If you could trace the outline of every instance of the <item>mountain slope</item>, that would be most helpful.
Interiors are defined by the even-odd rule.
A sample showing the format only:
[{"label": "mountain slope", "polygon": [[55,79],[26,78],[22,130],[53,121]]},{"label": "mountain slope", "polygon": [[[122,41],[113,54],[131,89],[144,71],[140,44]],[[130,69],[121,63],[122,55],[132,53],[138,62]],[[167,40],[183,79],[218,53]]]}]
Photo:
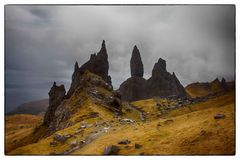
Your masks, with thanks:
[{"label": "mountain slope", "polygon": [[36,126],[37,126],[41,123],[42,119],[42,116],[29,115],[25,114],[16,114],[14,115],[9,115],[5,117],[5,128],[6,142],[5,151],[8,152],[18,147],[23,145],[23,139],[27,137],[33,133]]},{"label": "mountain slope", "polygon": [[19,106],[14,110],[8,113],[8,115],[19,114],[31,114],[35,115],[42,114],[47,110],[48,104],[48,99],[41,99],[43,100],[33,101],[22,104]]},{"label": "mountain slope", "polygon": [[[99,125],[96,125],[96,120],[84,119],[85,125],[94,125],[79,130],[84,123],[77,123],[72,126],[56,132],[63,135],[66,134],[74,135],[64,142],[60,143],[55,146],[50,145],[54,138],[54,135],[43,139],[36,143],[21,147],[9,153],[10,154],[70,154],[93,155],[102,155],[105,148],[110,145],[114,145],[118,146],[120,150],[118,154],[128,155],[149,154],[159,154],[163,155],[170,154],[235,154],[235,133],[234,121],[235,117],[234,110],[234,91],[215,97],[202,102],[184,106],[182,107],[171,110],[161,117],[159,117],[152,115],[157,111],[153,107],[156,100],[152,99],[135,102],[132,104],[141,108],[147,115],[147,121],[143,122],[137,119],[132,123],[120,123],[119,120],[112,115],[102,110],[104,108],[96,106],[91,103],[85,106],[86,110],[93,109],[97,112],[104,112],[106,117],[103,119],[98,119]],[[127,139],[132,142],[127,145],[118,144],[122,139]],[[219,113],[224,114],[226,118],[220,119],[215,119],[214,116]],[[123,109],[124,113],[130,117],[127,118],[135,118]],[[75,148],[70,147],[77,141],[79,146]],[[135,143],[140,144],[141,148],[135,148]],[[160,103],[167,103],[165,99],[164,102],[157,102]]]},{"label": "mountain slope", "polygon": [[221,82],[217,79],[209,83],[208,82],[200,83],[198,82],[190,84],[189,85],[185,87],[185,89],[188,95],[193,98],[197,97],[201,97],[206,96],[210,94],[213,94],[226,91],[226,90],[230,90],[234,89],[234,82],[230,82],[226,83],[224,77]]}]

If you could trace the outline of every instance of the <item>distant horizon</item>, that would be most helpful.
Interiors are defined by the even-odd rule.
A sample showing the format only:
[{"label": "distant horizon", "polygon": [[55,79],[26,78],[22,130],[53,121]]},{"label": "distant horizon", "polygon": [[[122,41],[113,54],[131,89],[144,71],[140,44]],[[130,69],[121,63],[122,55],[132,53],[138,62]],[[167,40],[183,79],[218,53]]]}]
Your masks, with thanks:
[{"label": "distant horizon", "polygon": [[151,75],[152,68],[159,58],[166,60],[167,67],[167,71],[171,73],[174,72],[183,86],[185,87],[189,84],[197,82],[210,82],[217,78],[221,79],[224,78],[228,81],[235,80],[235,9],[234,5],[222,5],[200,6],[196,5],[186,6],[183,5],[167,6],[73,6],[15,5],[6,5],[5,10],[5,96],[5,113],[9,112],[24,103],[48,98],[48,92],[54,81],[65,86],[67,91],[70,85],[75,61],[78,61],[79,67],[89,60],[91,54],[98,52],[100,48],[102,39],[106,40],[106,47],[108,55],[109,67],[109,75],[111,76],[114,89],[118,89],[119,85],[128,78],[130,77],[130,59],[134,45],[137,45],[142,58],[144,69],[144,78],[148,79]]}]

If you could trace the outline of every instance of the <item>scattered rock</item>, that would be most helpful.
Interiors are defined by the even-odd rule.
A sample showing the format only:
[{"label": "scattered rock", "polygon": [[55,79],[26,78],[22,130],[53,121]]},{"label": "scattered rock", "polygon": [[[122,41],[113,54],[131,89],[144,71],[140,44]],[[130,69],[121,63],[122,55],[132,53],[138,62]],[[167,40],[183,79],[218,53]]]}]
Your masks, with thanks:
[{"label": "scattered rock", "polygon": [[80,129],[84,129],[87,128],[87,125],[82,125],[81,124]]},{"label": "scattered rock", "polygon": [[97,112],[90,112],[89,115],[90,118],[94,118],[99,117],[99,113]]},{"label": "scattered rock", "polygon": [[75,140],[70,143],[70,147],[73,148],[77,146],[78,144],[77,140]]},{"label": "scattered rock", "polygon": [[120,150],[118,146],[112,145],[108,146],[105,148],[105,149],[103,154],[106,155],[117,155],[119,151]]},{"label": "scattered rock", "polygon": [[226,117],[224,116],[226,115],[222,114],[219,113],[215,115],[214,118],[215,119],[224,119]]},{"label": "scattered rock", "polygon": [[160,122],[157,124],[157,128],[158,127],[162,126]]},{"label": "scattered rock", "polygon": [[129,144],[132,142],[126,139],[125,140],[121,140],[121,141],[117,143],[119,144],[125,144],[123,145]]},{"label": "scattered rock", "polygon": [[204,136],[207,132],[205,130],[201,130],[200,132],[200,136]]},{"label": "scattered rock", "polygon": [[142,147],[142,145],[135,143],[135,149],[138,149]]},{"label": "scattered rock", "polygon": [[86,142],[83,140],[81,140],[80,143],[83,144]]},{"label": "scattered rock", "polygon": [[59,144],[55,141],[53,141],[48,144],[52,147],[58,146],[57,145]]},{"label": "scattered rock", "polygon": [[79,129],[75,131],[75,134],[79,134],[85,131],[83,129]]},{"label": "scattered rock", "polygon": [[165,120],[164,123],[165,124],[167,125],[172,123],[174,121],[170,119],[171,120]]},{"label": "scattered rock", "polygon": [[146,155],[144,154],[146,153],[142,152],[138,155]]},{"label": "scattered rock", "polygon": [[130,147],[128,145],[123,148],[129,149],[128,148]]},{"label": "scattered rock", "polygon": [[68,135],[65,135],[55,134],[53,138],[54,138],[54,140],[62,143],[66,141],[66,140],[72,136]]},{"label": "scattered rock", "polygon": [[135,122],[131,119],[123,118],[125,119],[120,119],[118,120],[122,123],[131,123]]}]

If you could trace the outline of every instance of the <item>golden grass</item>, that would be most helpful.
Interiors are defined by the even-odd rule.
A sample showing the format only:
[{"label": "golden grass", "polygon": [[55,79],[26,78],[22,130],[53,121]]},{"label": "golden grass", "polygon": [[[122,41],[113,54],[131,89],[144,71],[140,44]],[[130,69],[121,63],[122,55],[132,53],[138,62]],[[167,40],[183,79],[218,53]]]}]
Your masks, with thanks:
[{"label": "golden grass", "polygon": [[[234,118],[234,93],[229,93],[221,97],[210,100],[206,102],[194,105],[192,107],[194,111],[190,112],[184,112],[180,109],[180,114],[176,114],[177,111],[172,111],[174,112],[164,119],[155,120],[151,122],[133,125],[121,126],[115,127],[116,131],[109,132],[103,135],[85,147],[73,153],[75,154],[84,154],[91,155],[96,154],[101,155],[103,152],[105,147],[112,144],[117,145],[121,148],[119,154],[128,155],[134,155],[142,153],[147,154],[159,154],[163,155],[174,154],[182,155],[187,154],[235,154],[235,138],[234,131],[235,133]],[[131,141],[129,148],[124,148],[124,145],[119,145],[116,143],[123,139],[127,139]],[[226,115],[226,119],[215,120],[214,115],[218,113],[222,113]],[[144,146],[138,150],[134,148],[135,142]],[[163,122],[170,119],[174,121],[168,125]],[[151,104],[151,100],[147,100],[144,104]],[[226,103],[226,97],[230,99],[229,103]]]},{"label": "golden grass", "polygon": [[6,116],[5,119],[6,124],[5,125],[5,152],[8,152],[22,145],[21,141],[26,137],[31,135],[33,132],[35,127],[41,123],[43,117],[39,116],[23,114],[17,114],[15,115]]},{"label": "golden grass", "polygon": [[[72,118],[73,121],[78,117],[89,113],[90,112],[98,112],[100,116],[96,118],[83,120],[87,123],[94,123],[95,121],[106,122],[112,126],[108,131],[103,133],[89,144],[75,151],[71,154],[84,155],[102,155],[106,146],[111,145],[116,145],[120,147],[120,154],[124,155],[153,154],[167,155],[170,154],[178,155],[205,154],[235,154],[235,126],[234,122],[235,118],[234,103],[234,92],[230,92],[222,96],[200,103],[192,105],[190,110],[187,106],[176,110],[173,110],[163,118],[155,119],[150,119],[145,123],[138,121],[134,124],[124,125],[118,123],[111,112],[103,107],[93,104],[89,99],[76,113]],[[75,139],[78,141],[83,140],[92,132],[101,129],[98,127],[93,127],[85,129],[84,133],[70,139],[61,145],[54,147],[50,147],[49,143],[53,140],[53,136],[43,139],[36,143],[18,148],[8,154],[49,154],[53,152],[57,152],[60,153],[69,148],[70,142]],[[132,103],[144,111],[152,113],[156,111],[156,102],[152,99],[140,101]],[[60,134],[73,134],[79,127],[81,123],[76,123],[75,125],[57,132]],[[127,148],[123,145],[117,143],[123,139],[127,139],[131,141]],[[227,117],[217,120],[213,117],[218,113],[222,113]],[[128,113],[124,110],[125,116],[134,118],[137,114],[133,113]],[[134,143],[142,144],[141,148],[135,150]],[[169,102],[161,102],[164,103],[171,103]],[[167,119],[169,123],[166,123]]]}]

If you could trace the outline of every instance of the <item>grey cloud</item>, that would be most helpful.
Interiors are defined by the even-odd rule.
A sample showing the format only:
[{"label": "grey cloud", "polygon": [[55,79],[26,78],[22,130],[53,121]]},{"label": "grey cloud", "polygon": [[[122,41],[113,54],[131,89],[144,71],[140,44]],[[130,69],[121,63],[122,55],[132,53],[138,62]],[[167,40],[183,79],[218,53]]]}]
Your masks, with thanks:
[{"label": "grey cloud", "polygon": [[177,6],[51,6],[44,5],[16,6],[10,5],[5,7],[6,54],[6,87],[7,107],[12,108],[21,102],[36,99],[46,98],[49,88],[53,81],[65,84],[67,89],[69,87],[75,61],[78,61],[80,65],[84,64],[89,58],[90,54],[94,53],[99,51],[102,40],[105,39],[108,53],[110,66],[109,71],[113,82],[114,88],[117,88],[124,80],[130,76],[130,70],[129,63],[133,46],[137,45],[141,54],[144,66],[144,77],[148,79],[151,75],[151,71],[155,62],[161,57],[167,61],[167,69],[171,72],[175,72],[181,82],[185,85],[198,81],[210,81],[217,77],[225,77],[229,80],[233,79],[235,74],[234,70],[235,52],[235,9],[233,5],[199,6],[185,5]]}]

